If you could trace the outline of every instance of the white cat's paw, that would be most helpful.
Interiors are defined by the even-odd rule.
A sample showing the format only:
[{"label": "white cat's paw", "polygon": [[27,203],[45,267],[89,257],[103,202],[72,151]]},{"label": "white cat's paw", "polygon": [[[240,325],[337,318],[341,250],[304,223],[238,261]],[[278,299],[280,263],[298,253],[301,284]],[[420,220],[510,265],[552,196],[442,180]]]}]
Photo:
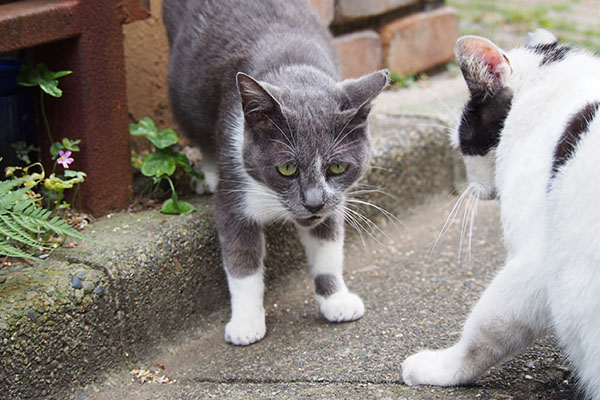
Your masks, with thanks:
[{"label": "white cat's paw", "polygon": [[251,317],[237,318],[233,319],[225,326],[225,340],[235,345],[240,345],[245,346],[256,342],[260,340],[265,336],[266,332],[265,316],[264,314],[253,318]]},{"label": "white cat's paw", "polygon": [[402,377],[405,384],[409,386],[421,385],[453,386],[461,383],[457,381],[458,367],[455,363],[449,362],[447,355],[449,350],[435,351],[424,350],[409,357],[402,363]]},{"label": "white cat's paw", "polygon": [[321,313],[323,314],[326,319],[332,322],[340,322],[357,320],[363,316],[365,311],[364,304],[360,297],[355,294],[348,292],[337,292],[325,298],[317,295],[317,300],[320,306]]}]

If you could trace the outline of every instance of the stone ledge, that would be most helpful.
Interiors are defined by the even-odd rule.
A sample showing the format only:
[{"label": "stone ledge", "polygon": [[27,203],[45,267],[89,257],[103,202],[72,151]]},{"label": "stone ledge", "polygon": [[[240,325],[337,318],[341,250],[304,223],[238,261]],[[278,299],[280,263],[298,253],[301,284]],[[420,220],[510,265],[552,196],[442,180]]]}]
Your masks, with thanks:
[{"label": "stone ledge", "polygon": [[[4,282],[0,287],[0,399],[37,398],[54,394],[65,388],[87,383],[102,371],[119,366],[126,360],[134,361],[161,338],[172,336],[218,308],[228,306],[228,292],[220,258],[212,210],[212,198],[204,196],[193,200],[199,211],[187,216],[164,216],[153,210],[134,214],[120,213],[95,223],[85,232],[104,245],[97,246],[84,242],[75,248],[57,250],[47,262],[17,270],[3,272]],[[369,188],[376,187],[388,193],[363,194],[362,198],[399,215],[433,195],[451,191],[453,176],[453,155],[446,143],[446,136],[438,121],[416,117],[403,117],[374,114],[371,121],[375,150],[371,169],[363,181]],[[303,252],[291,226],[271,226],[267,231],[266,275],[268,279],[282,279],[290,269],[304,267]],[[363,211],[371,220],[385,223],[381,213],[371,208]],[[348,241],[357,237],[349,234]]]}]

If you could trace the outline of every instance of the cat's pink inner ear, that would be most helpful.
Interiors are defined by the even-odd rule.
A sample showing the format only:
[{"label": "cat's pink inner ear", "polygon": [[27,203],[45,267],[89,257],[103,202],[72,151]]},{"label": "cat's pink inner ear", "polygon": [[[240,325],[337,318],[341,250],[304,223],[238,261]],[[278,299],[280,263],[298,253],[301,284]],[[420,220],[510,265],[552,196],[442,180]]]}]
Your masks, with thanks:
[{"label": "cat's pink inner ear", "polygon": [[484,38],[475,36],[463,36],[457,42],[455,51],[458,62],[470,88],[474,90],[484,90],[493,92],[503,86],[506,79],[513,71],[508,59],[499,47],[490,41]]},{"label": "cat's pink inner ear", "polygon": [[479,37],[468,36],[462,38],[457,42],[456,53],[459,60],[469,57],[480,61],[489,66],[491,71],[496,72],[503,69],[504,64],[508,64],[508,60],[499,48],[490,41]]}]

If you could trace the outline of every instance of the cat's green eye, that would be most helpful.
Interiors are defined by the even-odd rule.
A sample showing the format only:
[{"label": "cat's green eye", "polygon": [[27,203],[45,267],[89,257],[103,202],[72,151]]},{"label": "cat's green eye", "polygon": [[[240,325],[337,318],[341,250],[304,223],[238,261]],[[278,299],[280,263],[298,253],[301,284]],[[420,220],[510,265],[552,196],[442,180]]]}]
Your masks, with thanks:
[{"label": "cat's green eye", "polygon": [[334,175],[338,175],[343,173],[348,167],[348,163],[334,163],[329,166],[329,172]]},{"label": "cat's green eye", "polygon": [[297,166],[292,164],[284,164],[286,165],[281,165],[277,166],[278,172],[282,175],[288,177],[290,177],[297,173]]}]

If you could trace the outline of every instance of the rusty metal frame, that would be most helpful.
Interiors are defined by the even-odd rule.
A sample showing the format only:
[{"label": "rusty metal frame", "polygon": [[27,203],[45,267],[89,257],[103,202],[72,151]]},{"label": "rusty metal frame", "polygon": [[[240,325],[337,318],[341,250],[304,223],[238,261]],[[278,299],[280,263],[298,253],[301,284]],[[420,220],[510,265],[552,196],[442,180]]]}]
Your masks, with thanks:
[{"label": "rusty metal frame", "polygon": [[[127,207],[131,198],[132,180],[128,126],[125,67],[122,24],[149,17],[149,3],[145,0],[26,0],[0,5],[0,53],[28,48],[32,48],[34,60],[46,62],[52,70],[70,69],[75,73],[61,79],[61,88],[65,91],[61,99],[48,99],[46,105],[55,140],[65,137],[82,140],[81,149],[72,168],[88,173],[88,178],[82,186],[79,207],[95,215],[100,215]],[[44,155],[49,145],[46,135],[39,135]],[[51,166],[50,160],[44,160],[45,166]]]}]

